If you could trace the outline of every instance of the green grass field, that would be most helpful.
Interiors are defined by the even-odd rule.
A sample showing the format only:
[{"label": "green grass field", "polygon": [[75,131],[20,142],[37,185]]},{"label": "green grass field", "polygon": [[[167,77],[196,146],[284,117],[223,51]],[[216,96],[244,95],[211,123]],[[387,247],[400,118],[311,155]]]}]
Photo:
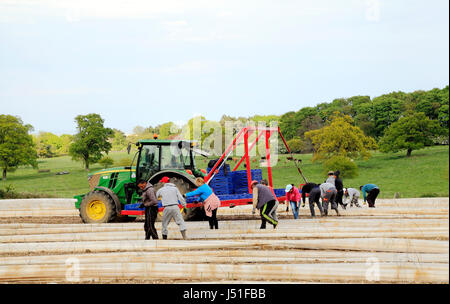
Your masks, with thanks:
[{"label": "green grass field", "polygon": [[[356,187],[366,183],[375,183],[381,188],[380,198],[393,198],[395,193],[399,193],[401,198],[422,197],[449,197],[449,146],[439,146],[412,152],[412,157],[406,158],[404,152],[387,154],[376,152],[371,159],[364,161],[357,161],[359,168],[359,176],[353,179],[344,179],[344,187]],[[65,197],[69,198],[89,191],[87,173],[79,162],[72,161],[69,156],[39,160],[39,169],[50,169],[48,173],[38,173],[36,169],[28,168],[20,168],[14,172],[9,172],[7,181],[0,181],[0,188],[11,186],[18,192],[24,192],[57,197]],[[293,163],[286,160],[286,155],[281,155],[276,166],[272,168],[274,188],[283,188],[289,183],[299,184],[303,182]],[[301,168],[308,181],[319,183],[326,179],[321,164],[311,162],[312,155],[306,154],[295,156],[303,160]],[[128,155],[124,152],[113,152],[108,155],[116,161],[133,156]],[[199,158],[196,163],[201,168],[206,168],[208,160]],[[100,165],[96,164],[91,166],[91,172],[101,169]],[[56,172],[67,171],[71,174],[63,175],[55,175]],[[252,168],[258,168],[258,162],[251,162]],[[267,177],[267,170],[263,168],[263,176]],[[230,165],[235,164],[231,160]]]}]

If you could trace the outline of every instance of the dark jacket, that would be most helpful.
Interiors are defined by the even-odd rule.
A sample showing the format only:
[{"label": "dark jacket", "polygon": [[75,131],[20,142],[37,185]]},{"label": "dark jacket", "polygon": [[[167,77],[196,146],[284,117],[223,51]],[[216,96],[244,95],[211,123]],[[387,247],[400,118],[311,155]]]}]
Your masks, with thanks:
[{"label": "dark jacket", "polygon": [[341,191],[343,191],[343,182],[341,178],[339,177],[340,173],[340,171],[336,171],[335,174],[336,177],[335,182],[335,186],[338,192]]},{"label": "dark jacket", "polygon": [[302,192],[302,201],[305,202],[306,202],[306,194],[308,194],[310,193],[312,189],[320,187],[318,186],[320,185],[313,183],[307,183],[307,184],[303,186],[301,190]]},{"label": "dark jacket", "polygon": [[254,187],[253,192],[253,207],[257,209],[261,209],[267,202],[272,201],[276,201],[277,199],[274,194],[272,189],[267,186],[259,184],[258,184]]},{"label": "dark jacket", "polygon": [[152,184],[148,183],[147,183],[142,195],[143,204],[145,207],[156,206],[158,205],[158,201],[156,197],[154,189]]}]

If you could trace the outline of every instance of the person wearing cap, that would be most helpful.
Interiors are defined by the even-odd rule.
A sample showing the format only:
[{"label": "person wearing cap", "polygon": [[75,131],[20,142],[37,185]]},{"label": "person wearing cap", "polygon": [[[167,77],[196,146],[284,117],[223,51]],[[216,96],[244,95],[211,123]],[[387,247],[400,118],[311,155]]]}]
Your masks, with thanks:
[{"label": "person wearing cap", "polygon": [[375,201],[377,197],[380,192],[380,190],[378,186],[374,184],[367,184],[363,186],[360,186],[360,190],[361,190],[363,194],[364,204],[367,202],[369,206],[369,208],[375,208]]},{"label": "person wearing cap", "polygon": [[185,194],[186,198],[195,196],[199,196],[199,201],[204,203],[204,208],[207,218],[208,216],[210,229],[218,229],[217,211],[220,206],[220,201],[218,197],[214,193],[212,189],[209,185],[205,183],[204,178],[198,177],[195,181],[198,188],[191,192]]},{"label": "person wearing cap", "polygon": [[337,192],[336,188],[333,184],[329,183],[324,183],[319,186],[321,192],[321,196],[323,205],[324,215],[328,217],[328,205],[331,204],[331,209],[335,210],[337,215],[339,216],[340,215],[335,201]]},{"label": "person wearing cap", "polygon": [[328,177],[324,183],[329,183],[335,185],[336,175],[335,177],[335,172],[333,171],[329,171],[328,173]]},{"label": "person wearing cap", "polygon": [[161,181],[164,183],[164,186],[157,191],[156,196],[157,198],[161,198],[161,201],[164,208],[163,212],[162,223],[162,233],[163,239],[167,239],[168,235],[168,225],[173,218],[179,227],[183,239],[186,239],[186,225],[184,221],[178,205],[180,202],[186,208],[186,203],[184,198],[178,189],[175,184],[171,183],[169,178],[164,177]]},{"label": "person wearing cap", "polygon": [[170,177],[164,176],[160,181],[160,183],[164,183],[162,184],[168,183],[170,179],[168,178]]},{"label": "person wearing cap", "polygon": [[294,218],[294,219],[298,219],[301,197],[299,190],[292,184],[288,184],[285,189],[286,195],[286,202],[289,202]]},{"label": "person wearing cap", "polygon": [[[350,207],[353,207],[354,204],[356,207],[361,208],[361,207],[358,202],[358,201],[360,197],[360,193],[357,189],[351,188],[344,188],[344,197],[348,200],[350,201]],[[349,203],[345,204],[346,205]]]},{"label": "person wearing cap", "polygon": [[312,218],[313,217],[315,217],[314,203],[316,203],[320,211],[322,217],[323,215],[324,217],[324,213],[322,205],[320,202],[321,194],[321,192],[318,184],[312,183],[306,183],[302,188],[302,201],[305,202],[306,200],[306,196],[308,193],[309,201],[309,205]]},{"label": "person wearing cap", "polygon": [[257,181],[252,181],[251,186],[253,193],[253,207],[252,214],[255,214],[256,209],[260,210],[261,220],[261,225],[260,229],[266,229],[266,222],[269,221],[273,225],[274,229],[278,226],[278,219],[274,215],[274,209],[276,209],[276,204],[277,200],[272,190],[267,186],[261,184]]},{"label": "person wearing cap", "polygon": [[156,197],[153,185],[145,180],[141,179],[137,184],[139,188],[143,191],[142,196],[142,203],[140,207],[145,207],[145,221],[144,225],[145,235],[145,240],[149,240],[151,238],[158,239],[157,231],[155,227],[155,223],[158,213],[158,201]]}]

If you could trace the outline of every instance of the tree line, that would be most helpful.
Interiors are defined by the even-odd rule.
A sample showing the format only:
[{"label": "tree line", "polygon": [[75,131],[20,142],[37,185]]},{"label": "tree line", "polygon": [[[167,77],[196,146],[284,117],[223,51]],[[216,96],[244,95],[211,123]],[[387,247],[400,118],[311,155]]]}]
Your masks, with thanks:
[{"label": "tree line", "polygon": [[[314,161],[326,160],[329,165],[346,162],[349,167],[353,167],[353,158],[369,157],[371,150],[379,149],[383,152],[407,151],[407,156],[411,156],[412,151],[434,144],[448,144],[449,126],[449,85],[442,89],[434,89],[427,91],[416,91],[411,93],[395,92],[374,98],[367,96],[358,96],[336,99],[329,103],[324,102],[312,107],[306,107],[280,115],[256,115],[249,117],[234,117],[223,115],[220,121],[212,121],[200,116],[200,125],[209,127],[201,136],[202,143],[212,132],[210,127],[221,126],[224,133],[225,122],[264,122],[268,124],[275,121],[279,123],[280,129],[292,151],[296,153],[314,153]],[[98,162],[111,151],[124,151],[128,143],[144,139],[151,139],[156,133],[160,139],[172,139],[177,138],[192,139],[192,134],[194,118],[190,119],[185,126],[177,126],[173,121],[149,127],[136,126],[131,135],[126,135],[123,131],[104,127],[104,121],[99,114],[78,115],[75,119],[77,126],[77,134],[73,135],[65,134],[58,136],[49,132],[42,132],[32,136],[33,127],[23,123],[19,117],[0,114],[0,166],[4,180],[8,171],[12,171],[19,166],[26,165],[37,167],[37,157],[46,158],[64,155],[71,155],[73,159],[82,161],[87,170],[92,163]],[[103,159],[106,165],[111,161]]]}]

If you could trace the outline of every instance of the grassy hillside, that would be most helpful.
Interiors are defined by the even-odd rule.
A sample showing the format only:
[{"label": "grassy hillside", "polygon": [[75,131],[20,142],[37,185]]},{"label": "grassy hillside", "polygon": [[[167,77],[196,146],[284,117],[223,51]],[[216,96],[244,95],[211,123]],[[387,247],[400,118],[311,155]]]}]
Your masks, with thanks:
[{"label": "grassy hillside", "polygon": [[[427,197],[434,196],[449,197],[449,146],[429,148],[414,152],[412,157],[406,158],[404,153],[383,154],[378,152],[374,154],[372,158],[366,161],[357,161],[359,168],[359,177],[352,179],[344,179],[344,187],[355,187],[367,183],[376,183],[381,189],[380,198],[392,198],[397,191],[401,197]],[[20,168],[16,172],[8,173],[8,181],[0,181],[0,189],[11,186],[18,192],[26,192],[57,197],[70,197],[74,195],[88,192],[87,172],[83,168],[81,163],[72,161],[68,156],[39,160],[39,169],[51,169],[49,173],[38,173],[36,169],[28,168]],[[284,188],[286,184],[291,183],[299,184],[302,180],[293,163],[286,160],[286,156],[280,156],[277,165],[272,169],[275,188]],[[304,174],[308,180],[318,183],[325,180],[322,170],[322,166],[311,162],[312,155],[296,155],[303,160],[301,167]],[[115,152],[108,155],[117,161],[129,157],[125,152]],[[199,167],[206,168],[207,159],[198,159],[197,163]],[[101,169],[98,164],[91,166],[91,172]],[[54,175],[61,171],[69,171],[69,175]],[[258,162],[251,162],[252,168],[257,168]],[[267,170],[263,167],[263,175],[267,177]]]}]

